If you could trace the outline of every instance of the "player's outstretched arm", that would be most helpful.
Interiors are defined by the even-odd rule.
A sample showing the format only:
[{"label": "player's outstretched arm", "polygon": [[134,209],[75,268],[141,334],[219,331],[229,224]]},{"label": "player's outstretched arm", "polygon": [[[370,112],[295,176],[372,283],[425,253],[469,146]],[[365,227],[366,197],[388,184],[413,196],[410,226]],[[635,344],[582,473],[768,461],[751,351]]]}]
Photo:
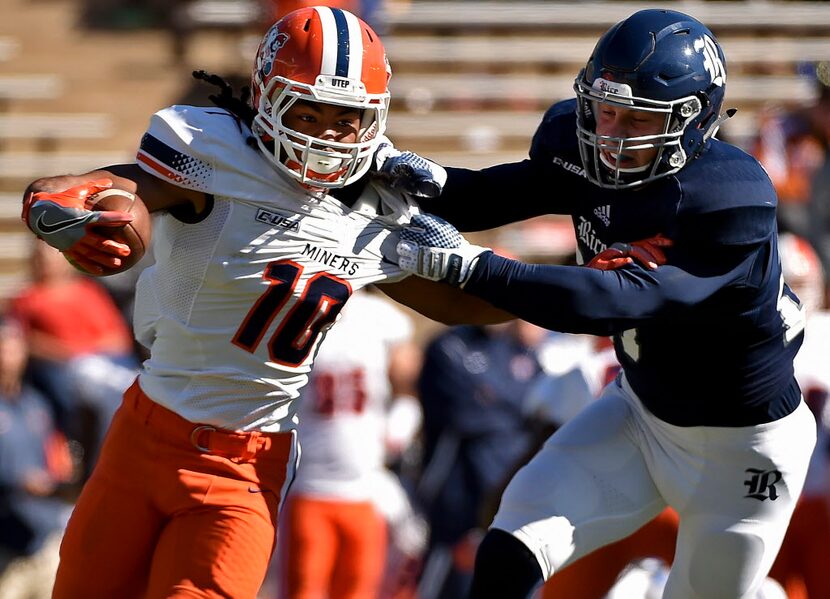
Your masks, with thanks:
[{"label": "player's outstretched arm", "polygon": [[411,276],[397,283],[377,285],[378,289],[396,301],[411,308],[426,317],[446,325],[468,324],[483,325],[504,322],[515,318],[512,314],[494,307],[486,301],[465,293],[461,289],[444,283],[431,281],[420,277]]}]

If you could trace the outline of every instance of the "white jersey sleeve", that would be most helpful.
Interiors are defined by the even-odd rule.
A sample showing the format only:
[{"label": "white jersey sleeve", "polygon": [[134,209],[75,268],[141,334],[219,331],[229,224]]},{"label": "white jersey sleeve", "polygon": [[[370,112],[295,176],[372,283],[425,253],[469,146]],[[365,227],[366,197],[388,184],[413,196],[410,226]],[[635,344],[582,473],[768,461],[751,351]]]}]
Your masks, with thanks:
[{"label": "white jersey sleeve", "polygon": [[141,387],[152,399],[192,421],[237,430],[286,430],[296,425],[294,400],[304,386],[319,345],[351,294],[369,284],[396,281],[406,276],[395,263],[384,258],[396,246],[399,227],[417,209],[410,199],[374,183],[367,185],[363,197],[351,209],[330,196],[316,197],[281,175],[259,151],[245,143],[250,131],[225,110],[174,105],[154,115],[136,158],[141,168],[154,176],[209,195],[211,208],[199,222],[185,223],[163,212],[154,221],[153,251],[156,261],[138,283],[136,312],[140,315],[142,342],[150,343],[150,356],[140,377]]}]

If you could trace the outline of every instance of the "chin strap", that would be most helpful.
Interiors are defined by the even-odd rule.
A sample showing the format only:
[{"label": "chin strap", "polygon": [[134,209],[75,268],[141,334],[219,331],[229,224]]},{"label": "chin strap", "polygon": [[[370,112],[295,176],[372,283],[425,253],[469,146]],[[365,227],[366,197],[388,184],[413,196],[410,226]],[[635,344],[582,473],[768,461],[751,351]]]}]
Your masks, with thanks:
[{"label": "chin strap", "polygon": [[736,114],[737,110],[735,107],[728,109],[716,119],[703,135],[703,142],[705,142],[716,135],[721,125]]}]

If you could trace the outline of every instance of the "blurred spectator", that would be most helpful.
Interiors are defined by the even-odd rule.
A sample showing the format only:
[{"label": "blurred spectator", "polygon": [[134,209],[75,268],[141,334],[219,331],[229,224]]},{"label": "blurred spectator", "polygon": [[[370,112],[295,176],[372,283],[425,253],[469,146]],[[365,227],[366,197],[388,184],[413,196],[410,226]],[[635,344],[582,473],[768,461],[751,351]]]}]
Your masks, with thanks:
[{"label": "blurred spectator", "polygon": [[55,428],[49,406],[39,393],[22,380],[27,355],[25,341],[19,328],[9,320],[0,321],[0,596],[4,599],[37,599],[50,597],[58,561],[58,550],[62,533],[71,508],[69,504],[56,496],[62,484],[73,481],[73,469],[66,440]]},{"label": "blurred spectator", "polygon": [[779,243],[783,271],[785,279],[804,304],[807,317],[804,342],[794,362],[795,374],[807,403],[815,415],[818,428],[816,445],[809,468],[805,485],[770,575],[784,586],[790,599],[822,599],[830,597],[830,473],[830,403],[827,398],[830,391],[830,369],[827,364],[830,353],[830,314],[823,304],[824,273],[816,254],[807,241],[791,234],[782,234]]},{"label": "blurred spectator", "polygon": [[482,327],[463,326],[451,328],[437,336],[427,347],[418,385],[424,413],[423,437],[424,461],[417,496],[425,512],[430,528],[428,553],[418,589],[420,599],[453,599],[464,596],[469,586],[477,540],[482,533],[480,527],[484,499],[505,479],[507,473],[529,449],[534,435],[526,425],[523,406],[526,393],[542,371],[536,351],[547,331],[523,321],[514,321],[501,325]]},{"label": "blurred spectator", "polygon": [[[413,532],[406,498],[392,474],[384,469],[384,461],[399,454],[412,440],[419,429],[421,419],[419,403],[412,393],[420,364],[420,351],[411,342],[412,324],[407,315],[386,300],[362,290],[352,296],[318,354],[309,382],[301,397],[298,433],[302,450],[300,466],[287,501],[281,529],[286,543],[278,543],[284,555],[287,599],[378,599],[387,559],[387,537],[409,546],[414,532],[417,551],[417,528]],[[388,512],[389,521],[379,507]],[[387,529],[390,522],[398,528]]]},{"label": "blurred spectator", "polygon": [[[824,162],[830,137],[830,61],[808,65],[808,76],[815,81],[817,96],[815,101],[808,105],[794,108],[770,107],[759,114],[758,135],[752,146],[752,152],[761,162],[771,178],[779,197],[779,208],[778,215],[780,227],[802,236],[810,235],[809,205],[812,200],[814,176]],[[824,229],[823,234],[829,233],[830,229]]]},{"label": "blurred spectator", "polygon": [[[824,160],[822,167],[815,174],[812,184],[812,196],[808,205],[809,217],[809,228],[806,238],[818,254],[824,273],[830,272],[830,158]],[[823,302],[825,306],[830,305],[830,282],[825,278],[822,290],[823,296]]]},{"label": "blurred spectator", "polygon": [[[31,282],[10,300],[9,309],[12,316],[22,326],[30,351],[29,370],[32,382],[52,404],[59,428],[73,438],[81,440],[87,453],[87,465],[91,465],[102,435],[120,401],[121,394],[134,377],[137,366],[130,329],[109,294],[95,281],[78,273],[66,260],[60,252],[39,240],[35,240],[31,249]],[[84,417],[92,414],[93,421],[89,427]]]}]

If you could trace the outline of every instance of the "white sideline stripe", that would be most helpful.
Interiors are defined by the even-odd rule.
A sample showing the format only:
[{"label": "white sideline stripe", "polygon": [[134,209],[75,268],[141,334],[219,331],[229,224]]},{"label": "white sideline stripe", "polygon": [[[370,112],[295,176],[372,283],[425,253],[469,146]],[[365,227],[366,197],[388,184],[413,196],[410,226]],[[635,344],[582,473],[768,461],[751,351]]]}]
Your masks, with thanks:
[{"label": "white sideline stripe", "polygon": [[[453,111],[447,110],[423,114],[395,112],[389,116],[387,134],[393,141],[397,138],[416,139],[440,138],[471,135],[481,131],[505,137],[527,137],[529,145],[530,137],[542,121],[544,111],[529,112],[509,111]],[[751,111],[739,111],[736,116],[726,122],[722,127],[721,131],[728,131],[731,136],[746,137],[753,133],[757,125],[757,116]]]},{"label": "white sideline stripe", "polygon": [[[638,10],[646,8],[665,8],[665,3],[647,2],[582,2],[577,6],[570,2],[518,1],[499,3],[475,1],[453,2],[418,0],[417,2],[391,3],[384,16],[385,23],[395,33],[414,27],[451,29],[489,27],[504,30],[520,27],[543,27],[554,32],[569,28],[589,28],[597,34]],[[751,32],[758,29],[817,28],[830,26],[830,4],[817,2],[784,2],[771,0],[761,1],[748,0],[740,2],[684,2],[677,10],[684,10],[684,6],[717,33],[718,28]],[[255,25],[262,12],[256,0],[196,0],[187,5],[185,15],[192,26],[218,26],[235,27]]]},{"label": "white sideline stripe", "polygon": [[[485,99],[510,101],[515,99],[552,102],[556,100],[573,97],[574,76],[570,75],[512,75],[456,73],[455,74],[403,74],[391,79],[389,88],[394,98],[405,99],[409,94],[426,92],[435,100]],[[813,99],[816,94],[815,86],[803,76],[750,76],[734,75],[728,80],[725,106],[732,102],[750,104],[755,104],[771,101],[796,101]]]},{"label": "white sideline stripe", "polygon": [[28,279],[27,274],[23,271],[18,273],[0,274],[0,299],[4,299],[9,298],[20,290]]},{"label": "white sideline stripe", "polygon": [[119,152],[105,153],[63,153],[49,154],[30,152],[0,153],[0,178],[34,178],[62,173],[67,174],[77,174],[98,168],[115,164],[132,163],[136,160],[134,155]]},{"label": "white sideline stripe", "polygon": [[28,258],[33,238],[31,233],[26,231],[22,232],[4,232],[0,237],[0,260],[24,260]]},{"label": "white sideline stripe", "polygon": [[[392,37],[385,44],[392,66],[408,62],[454,64],[460,62],[531,65],[535,63],[542,64],[581,65],[586,62],[596,42],[596,35],[587,35],[580,36],[550,36],[534,38],[510,36],[407,37]],[[721,37],[719,41],[727,56],[727,65],[746,63],[782,64],[805,61],[830,60],[830,37],[784,38],[753,38]]]},{"label": "white sideline stripe", "polygon": [[110,115],[97,113],[57,114],[30,114],[0,115],[0,138],[102,138],[108,136],[113,129],[113,120]]},{"label": "white sideline stripe", "polygon": [[210,26],[246,26],[256,24],[261,17],[262,11],[257,2],[250,0],[197,0],[187,4],[184,10],[184,15],[188,25],[199,27]]},{"label": "white sideline stripe", "polygon": [[16,40],[6,37],[0,37],[0,61],[7,61],[13,58],[18,54],[19,48],[19,44]]},{"label": "white sideline stripe", "polygon": [[63,90],[62,82],[57,75],[5,75],[0,77],[0,99],[51,99],[57,97]]},{"label": "white sideline stripe", "polygon": [[478,169],[498,164],[521,161],[527,157],[527,150],[521,150],[498,152],[489,152],[477,153],[466,151],[453,151],[431,152],[424,153],[424,156],[441,164],[447,166],[454,166],[473,169]]},{"label": "white sideline stripe", "polygon": [[0,219],[19,219],[21,211],[23,193],[23,189],[21,188],[20,193],[0,193]]},{"label": "white sideline stripe", "polygon": [[[591,28],[599,32],[639,10],[647,8],[665,8],[665,3],[645,2],[581,2],[577,6],[569,2],[509,2],[501,3],[466,1],[461,5],[451,2],[420,0],[387,10],[386,22],[393,31],[408,27],[467,28],[484,26],[505,29],[520,27],[542,27],[558,30],[570,27]],[[722,2],[682,2],[676,9],[691,13],[717,33],[717,29],[722,28],[753,30],[761,27],[778,29],[811,27],[816,28],[830,26],[830,4],[822,2],[783,2],[765,1]]]}]

